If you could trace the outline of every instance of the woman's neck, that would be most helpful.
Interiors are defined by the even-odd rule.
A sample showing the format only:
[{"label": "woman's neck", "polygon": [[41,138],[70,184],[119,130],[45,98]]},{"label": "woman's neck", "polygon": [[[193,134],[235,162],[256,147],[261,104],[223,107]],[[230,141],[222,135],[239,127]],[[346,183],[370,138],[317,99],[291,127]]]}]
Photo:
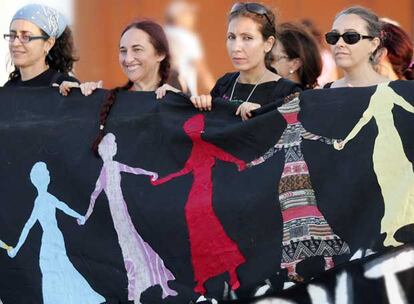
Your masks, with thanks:
[{"label": "woman's neck", "polygon": [[376,72],[371,64],[367,62],[367,65],[362,65],[348,70],[344,70],[344,74],[343,81],[345,86],[354,87],[361,87],[375,85],[382,82],[386,81],[386,77],[383,76]]},{"label": "woman's neck", "polygon": [[27,81],[36,77],[44,72],[49,69],[49,66],[44,63],[45,62],[40,62],[40,63],[32,65],[27,67],[23,67],[19,68],[19,71],[21,76],[21,80],[23,81]]},{"label": "woman's neck", "polygon": [[267,68],[263,65],[264,66],[259,66],[253,69],[246,71],[240,71],[239,82],[241,83],[252,84],[256,84],[261,81],[264,77],[267,71]]},{"label": "woman's neck", "polygon": [[133,87],[135,91],[155,91],[159,86],[161,79],[157,70],[154,74],[150,75],[139,80],[135,81]]},{"label": "woman's neck", "polygon": [[380,74],[392,80],[398,80],[399,78],[397,74],[395,72],[392,65],[389,61],[390,60],[382,60],[378,65],[377,69]]},{"label": "woman's neck", "polygon": [[294,72],[294,73],[287,75],[289,76],[285,77],[293,82],[298,84],[301,85],[301,81],[300,78],[298,74],[298,72]]}]

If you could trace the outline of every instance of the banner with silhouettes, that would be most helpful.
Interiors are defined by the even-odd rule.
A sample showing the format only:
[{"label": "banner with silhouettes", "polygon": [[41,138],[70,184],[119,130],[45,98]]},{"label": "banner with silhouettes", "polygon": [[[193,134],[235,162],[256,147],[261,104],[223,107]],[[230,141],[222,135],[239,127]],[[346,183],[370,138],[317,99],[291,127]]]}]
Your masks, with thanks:
[{"label": "banner with silhouettes", "polygon": [[[0,155],[0,190],[3,210],[0,214],[0,298],[4,303],[187,303],[199,301],[231,301],[251,303],[255,297],[271,294],[273,298],[291,303],[315,303],[316,296],[334,303],[336,290],[350,290],[346,273],[357,272],[366,282],[364,292],[347,292],[350,303],[364,303],[369,294],[385,300],[398,290],[401,301],[409,301],[414,271],[410,244],[414,242],[414,94],[414,82],[397,81],[372,87],[313,90],[273,103],[258,110],[253,118],[244,122],[234,114],[237,106],[219,99],[214,100],[212,112],[198,112],[184,95],[169,93],[159,102],[152,92],[119,92],[105,126],[105,134],[95,155],[90,148],[99,131],[99,113],[106,91],[100,90],[85,98],[77,90],[64,98],[53,88],[0,89],[0,137],[2,144]],[[376,270],[385,267],[396,270],[386,274]],[[404,283],[399,282],[401,271],[406,274]]]}]

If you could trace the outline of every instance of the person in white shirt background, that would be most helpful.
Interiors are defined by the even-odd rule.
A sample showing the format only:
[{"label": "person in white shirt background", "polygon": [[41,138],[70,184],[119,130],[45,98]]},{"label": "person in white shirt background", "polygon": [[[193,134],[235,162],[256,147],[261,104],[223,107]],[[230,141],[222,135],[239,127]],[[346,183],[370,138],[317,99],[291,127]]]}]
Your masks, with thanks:
[{"label": "person in white shirt background", "polygon": [[166,21],[165,30],[169,43],[172,57],[172,66],[178,73],[178,78],[183,91],[192,95],[199,95],[198,82],[203,84],[203,91],[210,91],[214,85],[215,81],[207,65],[200,40],[195,30],[197,14],[197,9],[196,5],[184,0],[174,0],[167,6],[165,16]]}]

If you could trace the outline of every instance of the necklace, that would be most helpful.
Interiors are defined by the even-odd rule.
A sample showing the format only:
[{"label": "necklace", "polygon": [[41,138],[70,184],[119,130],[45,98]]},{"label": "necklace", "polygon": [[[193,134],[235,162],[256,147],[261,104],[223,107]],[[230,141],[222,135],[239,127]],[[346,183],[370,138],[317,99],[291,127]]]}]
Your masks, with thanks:
[{"label": "necklace", "polygon": [[[266,70],[261,77],[254,86],[250,93],[245,101],[246,102],[250,101],[249,100],[256,88],[263,79],[266,73]],[[230,97],[230,101],[234,100],[233,99],[233,96],[235,89],[236,84],[238,81],[240,77],[240,74],[239,74],[235,81],[233,86],[232,89]]]}]

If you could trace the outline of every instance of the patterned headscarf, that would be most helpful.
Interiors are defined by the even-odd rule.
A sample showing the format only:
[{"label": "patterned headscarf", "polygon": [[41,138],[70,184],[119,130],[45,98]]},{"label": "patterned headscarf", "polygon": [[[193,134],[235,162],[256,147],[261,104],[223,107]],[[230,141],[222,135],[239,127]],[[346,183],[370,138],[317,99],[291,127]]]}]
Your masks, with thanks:
[{"label": "patterned headscarf", "polygon": [[35,24],[36,25],[51,37],[57,38],[61,36],[67,26],[67,22],[64,16],[55,9],[44,5],[38,4],[30,4],[23,7],[17,11],[13,17],[11,22],[18,19],[26,20]]}]

